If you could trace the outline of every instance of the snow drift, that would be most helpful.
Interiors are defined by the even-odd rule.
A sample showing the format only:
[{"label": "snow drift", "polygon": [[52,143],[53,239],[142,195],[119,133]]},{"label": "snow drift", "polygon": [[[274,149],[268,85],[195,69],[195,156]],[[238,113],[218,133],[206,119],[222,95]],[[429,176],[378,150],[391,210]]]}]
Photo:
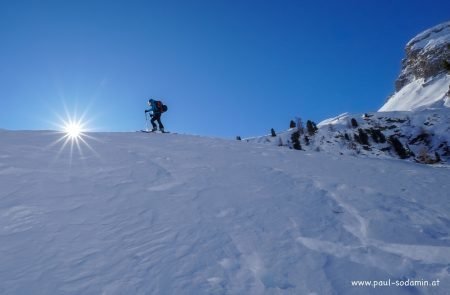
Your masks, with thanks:
[{"label": "snow drift", "polygon": [[[63,147],[56,132],[23,132],[0,131],[0,294],[445,294],[450,288],[450,232],[449,169],[445,167],[432,167],[396,160],[367,159],[310,152],[298,152],[265,145],[173,134],[115,133],[96,133],[85,139],[91,148],[83,144]],[[353,280],[389,280],[440,280],[440,286],[380,287],[352,287]]]}]

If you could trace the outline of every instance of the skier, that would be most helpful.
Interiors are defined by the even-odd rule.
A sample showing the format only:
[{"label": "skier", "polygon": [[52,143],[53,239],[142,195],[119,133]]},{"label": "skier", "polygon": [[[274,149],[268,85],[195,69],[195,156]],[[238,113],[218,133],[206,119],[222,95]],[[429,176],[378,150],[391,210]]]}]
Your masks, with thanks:
[{"label": "skier", "polygon": [[167,110],[167,106],[166,108],[161,101],[158,101],[151,99],[148,100],[148,106],[149,104],[150,108],[151,109],[145,110],[145,113],[150,112],[151,120],[152,127],[153,127],[151,131],[153,132],[157,130],[157,126],[155,122],[156,120],[159,126],[159,130],[164,133],[164,127],[161,121],[161,114]]}]

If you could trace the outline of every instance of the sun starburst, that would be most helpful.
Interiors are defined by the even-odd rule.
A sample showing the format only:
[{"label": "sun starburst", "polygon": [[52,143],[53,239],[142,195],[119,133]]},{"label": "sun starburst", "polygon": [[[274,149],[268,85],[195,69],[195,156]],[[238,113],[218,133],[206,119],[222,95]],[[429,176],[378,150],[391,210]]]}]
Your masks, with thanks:
[{"label": "sun starburst", "polygon": [[69,138],[72,139],[77,139],[82,137],[83,136],[84,128],[82,122],[67,122],[64,127],[64,131]]},{"label": "sun starburst", "polygon": [[[50,144],[50,146],[61,145],[58,151],[57,151],[55,160],[59,158],[63,155],[67,155],[71,164],[74,158],[74,152],[77,152],[78,156],[76,158],[86,159],[84,152],[86,148],[91,151],[93,155],[99,156],[91,146],[88,141],[96,140],[90,133],[91,129],[89,126],[90,121],[86,119],[87,110],[81,116],[77,116],[76,110],[71,115],[66,106],[64,106],[65,114],[65,118],[58,114],[59,122],[57,123],[53,123],[61,135],[57,140]],[[69,153],[64,152],[68,146],[69,148]]]}]

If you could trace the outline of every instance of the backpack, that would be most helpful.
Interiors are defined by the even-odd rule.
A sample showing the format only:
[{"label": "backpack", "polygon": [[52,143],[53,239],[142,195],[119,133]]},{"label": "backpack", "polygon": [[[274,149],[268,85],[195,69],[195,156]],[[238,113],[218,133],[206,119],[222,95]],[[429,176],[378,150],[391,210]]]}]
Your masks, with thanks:
[{"label": "backpack", "polygon": [[163,113],[167,111],[168,109],[167,105],[164,104],[160,101],[156,101],[155,104],[156,102],[156,107],[160,113]]}]

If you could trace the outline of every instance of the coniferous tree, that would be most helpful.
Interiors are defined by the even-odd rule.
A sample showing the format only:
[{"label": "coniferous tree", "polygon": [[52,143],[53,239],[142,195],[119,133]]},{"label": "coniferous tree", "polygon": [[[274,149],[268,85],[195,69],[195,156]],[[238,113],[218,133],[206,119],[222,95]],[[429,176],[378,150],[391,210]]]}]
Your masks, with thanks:
[{"label": "coniferous tree", "polygon": [[353,128],[354,128],[358,127],[358,123],[357,123],[356,119],[352,118],[351,120],[351,124]]},{"label": "coniferous tree", "polygon": [[311,137],[313,135],[317,132],[318,129],[316,125],[313,121],[309,120],[308,120],[306,125],[308,133]]},{"label": "coniferous tree", "polygon": [[296,123],[292,120],[291,119],[289,128],[296,128]]},{"label": "coniferous tree", "polygon": [[296,131],[291,134],[291,140],[293,144],[293,148],[297,150],[301,150],[300,138],[300,134],[299,131]]},{"label": "coniferous tree", "polygon": [[238,136],[237,135],[236,140],[241,141],[242,140],[240,136]]},{"label": "coniferous tree", "polygon": [[272,127],[271,130],[271,135],[272,137],[276,137],[276,134],[274,129]]}]

